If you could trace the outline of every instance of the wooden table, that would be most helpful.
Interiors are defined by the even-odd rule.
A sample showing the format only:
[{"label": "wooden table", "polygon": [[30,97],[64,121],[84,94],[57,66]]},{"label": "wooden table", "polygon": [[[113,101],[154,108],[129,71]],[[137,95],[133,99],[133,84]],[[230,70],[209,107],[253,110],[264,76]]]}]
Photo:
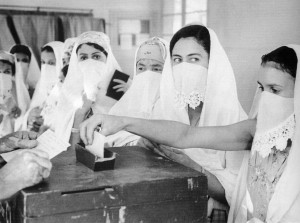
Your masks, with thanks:
[{"label": "wooden table", "polygon": [[117,156],[114,170],[94,172],[75,160],[75,151],[66,151],[53,159],[53,168],[50,177],[44,182],[36,186],[22,190],[16,198],[15,217],[14,222],[35,223],[104,222],[206,222],[207,204],[207,179],[205,175],[163,158],[143,148],[137,147],[125,147],[121,148],[110,148],[110,150],[116,152]]}]

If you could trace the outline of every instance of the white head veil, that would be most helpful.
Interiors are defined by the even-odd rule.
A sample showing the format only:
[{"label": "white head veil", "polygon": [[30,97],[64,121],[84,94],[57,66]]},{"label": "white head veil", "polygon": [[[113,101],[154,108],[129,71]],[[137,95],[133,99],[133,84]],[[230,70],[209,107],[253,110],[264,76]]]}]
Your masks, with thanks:
[{"label": "white head veil", "polygon": [[[232,124],[247,118],[247,117],[240,104],[238,98],[235,77],[230,62],[214,31],[208,28],[210,36],[210,52],[208,70],[206,89],[203,108],[198,126],[219,126]],[[230,202],[232,192],[235,182],[232,182],[236,177],[245,152],[227,152],[210,150],[198,148],[184,149],[184,153],[201,166],[215,175],[219,180],[225,189],[227,200]],[[174,98],[175,94],[175,87],[172,72],[171,58],[167,58],[164,68],[162,76],[160,92],[160,99],[157,104],[157,108],[155,112],[155,118],[177,121],[187,124],[190,124],[188,113],[185,109],[181,109],[176,106]]]},{"label": "white head veil", "polygon": [[[294,93],[294,110],[296,121],[296,125],[294,139],[290,150],[285,169],[275,188],[274,193],[269,203],[266,220],[267,223],[285,223],[300,222],[299,209],[300,211],[300,179],[299,175],[300,169],[300,164],[299,160],[300,154],[300,101],[300,71],[299,67],[300,49],[300,45],[286,45],[293,49],[297,55],[298,60]],[[249,157],[245,157],[239,175],[237,185],[234,192],[232,205],[230,211],[228,221],[230,223],[245,223],[247,220],[247,204],[246,195],[247,185],[248,163]],[[260,95],[258,90],[255,96],[251,110],[252,118],[256,118]]]},{"label": "white head veil", "polygon": [[[142,97],[140,95],[143,89],[139,89],[139,86],[135,86],[135,82],[137,61],[137,55],[140,49],[144,45],[150,44],[152,45],[154,44],[159,47],[163,59],[166,60],[168,52],[169,52],[168,47],[168,43],[164,40],[158,37],[154,37],[142,43],[138,48],[135,53],[134,66],[134,72],[132,85],[119,101],[113,106],[109,112],[110,115],[125,116],[139,118],[150,118],[153,112],[154,104],[146,100]],[[124,131],[118,133],[107,137],[107,143],[111,146],[122,146],[130,142],[137,141],[140,137]],[[153,90],[147,90],[155,94],[155,90],[157,86],[149,85]],[[156,93],[159,94],[159,92]]]},{"label": "white head veil", "polygon": [[[37,82],[39,81],[40,77],[40,71],[39,64],[31,48],[32,47],[30,47],[26,45],[22,45],[26,47],[27,47],[31,54],[31,57],[29,65],[27,77],[24,83],[27,89],[29,87],[33,89],[36,88]],[[15,45],[11,47],[10,51],[10,53],[12,49],[18,45]]]},{"label": "white head veil", "polygon": [[[24,116],[23,121],[22,128],[23,130],[27,130],[27,121],[29,113],[33,108],[37,107],[42,108],[43,104],[46,100],[50,92],[47,92],[47,89],[43,88],[41,85],[41,80],[39,80],[36,86],[36,88],[31,102],[28,110]],[[61,69],[62,69],[62,55],[63,43],[58,41],[54,41],[47,44],[43,46],[50,46],[53,50],[55,55],[56,61],[56,69],[57,81],[59,81],[59,77]]]},{"label": "white head veil", "polygon": [[[59,81],[59,77],[62,67],[62,57],[63,43],[59,41],[55,41],[48,43],[42,47],[49,46],[53,49],[55,55],[56,61],[56,69],[57,81]],[[37,85],[31,102],[30,109],[31,109],[35,107],[42,107],[42,106],[46,99],[48,94],[51,92],[49,92],[44,91],[47,89],[42,89],[42,87],[40,85],[40,79]]]},{"label": "white head veil", "polygon": [[[130,87],[126,93],[123,96],[112,108],[109,112],[110,115],[114,115],[125,116],[140,118],[149,118],[151,115],[154,104],[149,105],[149,101],[137,101],[137,99],[142,89],[132,88]],[[137,54],[139,50],[143,45],[148,44],[153,44],[157,45],[160,49],[162,56],[163,59],[166,60],[168,52],[168,45],[166,41],[162,39],[157,37],[154,37],[150,39],[141,44],[136,51],[135,55],[134,64],[134,73],[132,85],[134,85],[135,78],[136,76]]]},{"label": "white head veil", "polygon": [[86,43],[94,43],[104,48],[108,54],[106,62],[107,71],[106,75],[101,82],[101,88],[98,92],[96,101],[94,105],[105,106],[99,103],[98,98],[105,97],[108,85],[116,69],[117,70],[121,70],[111,50],[109,37],[105,34],[101,32],[90,31],[82,34],[78,37],[73,49],[69,65],[68,73],[61,90],[61,96],[58,102],[56,110],[56,120],[54,126],[56,134],[63,139],[67,141],[69,140],[76,110],[81,107],[83,103],[82,98],[84,88],[83,85],[83,74],[79,68],[77,56],[76,51],[79,45]]},{"label": "white head veil", "polygon": [[[41,113],[41,114],[43,117],[44,121],[43,125],[51,127],[55,118],[53,114],[55,113],[55,109],[59,99],[61,92],[62,83],[59,81],[53,88],[50,93],[46,101],[45,100],[45,105]],[[69,38],[65,40],[62,55],[62,60],[63,58],[65,53],[70,53],[71,56],[73,49],[76,42],[77,38]]]},{"label": "white head veil", "polygon": [[[0,109],[0,115],[3,116],[0,125],[0,137],[1,137],[13,132],[14,130],[14,118],[10,118],[7,109]],[[8,61],[9,62],[14,65],[15,61],[14,60],[14,56],[11,54],[5,51],[0,51],[0,60]],[[9,98],[10,102],[16,104],[15,97],[13,90],[13,83],[12,85],[11,94]],[[11,81],[13,81],[12,78]],[[1,106],[3,106],[2,104]]]},{"label": "white head veil", "polygon": [[[15,125],[15,131],[19,130],[21,128],[22,124],[23,118],[28,109],[30,105],[31,101],[28,89],[31,88],[35,88],[38,81],[40,77],[40,69],[34,54],[32,50],[29,46],[25,45],[20,45],[27,48],[31,54],[29,65],[27,72],[28,73],[24,74],[22,69],[18,64],[15,55],[15,59],[16,69],[15,76],[16,94],[18,106],[21,110],[22,112],[20,117],[16,120]],[[14,45],[10,50],[10,52],[12,52],[14,48],[18,46],[19,45]],[[26,78],[24,79],[24,75],[26,75]]]}]

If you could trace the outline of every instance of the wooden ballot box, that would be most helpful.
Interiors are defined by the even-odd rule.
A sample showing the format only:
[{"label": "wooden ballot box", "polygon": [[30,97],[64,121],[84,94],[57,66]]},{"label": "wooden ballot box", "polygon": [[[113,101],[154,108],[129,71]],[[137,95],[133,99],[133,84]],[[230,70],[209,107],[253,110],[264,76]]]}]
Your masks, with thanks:
[{"label": "wooden ballot box", "polygon": [[16,197],[14,208],[13,222],[34,223],[73,223],[82,222],[86,223],[93,222],[144,222],[206,222],[207,206],[207,179],[205,175],[161,157],[148,150],[138,147],[108,148],[116,154],[115,165],[113,170],[95,172],[75,160],[75,151],[66,151],[53,159],[53,168],[50,177],[40,184],[36,186],[22,190]]}]

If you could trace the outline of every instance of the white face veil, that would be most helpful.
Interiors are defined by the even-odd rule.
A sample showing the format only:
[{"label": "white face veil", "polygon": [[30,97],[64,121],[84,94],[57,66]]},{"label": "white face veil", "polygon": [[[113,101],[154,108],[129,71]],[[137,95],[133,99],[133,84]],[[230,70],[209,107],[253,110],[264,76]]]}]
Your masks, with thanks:
[{"label": "white face veil", "polygon": [[[50,93],[46,101],[45,102],[43,109],[41,113],[42,117],[43,117],[44,121],[43,125],[51,127],[55,118],[55,116],[53,115],[59,99],[61,92],[62,83],[59,81],[53,88]],[[69,53],[71,55],[75,44],[77,40],[77,38],[69,38],[65,40],[64,45],[62,59],[62,60],[66,59],[64,57],[66,56],[65,53]]]},{"label": "white face veil", "polygon": [[[295,131],[291,147],[285,168],[276,186],[272,197],[269,203],[266,220],[267,223],[283,223],[300,222],[299,209],[300,211],[300,176],[299,178],[300,164],[299,160],[300,154],[300,100],[300,72],[299,67],[300,49],[300,45],[286,45],[295,51],[297,55],[298,61],[294,93],[294,111],[296,123]],[[233,196],[233,200],[230,211],[228,221],[230,223],[247,223],[247,198],[246,194],[247,186],[248,162],[249,157],[245,157],[239,175],[237,184]],[[251,110],[252,118],[256,118],[259,105],[261,95],[260,91],[257,91],[256,95],[255,95]],[[258,219],[257,222],[261,222]]]},{"label": "white face veil", "polygon": [[[22,128],[23,130],[27,130],[27,121],[29,113],[33,108],[37,107],[42,108],[45,102],[51,91],[51,89],[46,89],[43,83],[42,84],[43,79],[41,78],[40,78],[36,86],[35,91],[28,110],[24,116],[23,121]],[[55,56],[56,61],[55,70],[55,75],[56,82],[60,81],[59,80],[59,76],[62,68],[62,57],[63,43],[58,41],[53,41],[43,46],[49,46],[53,49]],[[54,87],[55,83],[51,86]]]},{"label": "white face veil", "polygon": [[[31,108],[38,107],[42,107],[49,94],[51,90],[47,89],[46,90],[42,84],[42,78],[41,78],[38,83],[34,93],[30,107]],[[55,55],[56,61],[55,70],[56,78],[56,82],[60,81],[59,80],[59,76],[62,68],[62,57],[63,43],[58,41],[55,41],[48,43],[42,47],[49,46],[53,49]],[[51,86],[54,87],[54,86],[55,85]]]},{"label": "white face veil", "polygon": [[128,90],[123,96],[112,108],[109,113],[111,115],[115,115],[132,117],[141,118],[148,118],[151,116],[153,107],[156,100],[151,102],[146,99],[148,94],[158,95],[153,97],[157,99],[159,92],[160,79],[161,75],[160,73],[155,74],[154,72],[150,72],[155,76],[154,78],[158,79],[157,86],[153,86],[155,83],[145,83],[144,86],[140,86],[142,79],[141,81],[137,80],[145,78],[145,82],[150,79],[146,75],[144,78],[143,74],[144,72],[137,75],[136,74],[137,59],[137,55],[139,51],[143,45],[154,45],[159,47],[162,57],[165,60],[167,56],[168,49],[168,45],[166,41],[157,37],[153,37],[140,45],[136,51],[135,55],[134,66],[134,74],[132,84]]},{"label": "white face veil", "polygon": [[[138,53],[142,46],[146,45],[155,46],[159,47],[160,53],[159,57],[164,61],[166,60],[168,52],[168,43],[164,40],[157,37],[153,37],[140,45],[136,51],[135,55],[134,64],[134,74],[132,83],[129,89],[117,103],[113,106],[109,112],[110,115],[125,116],[139,118],[144,118],[149,119],[151,117],[155,103],[159,96],[159,90],[161,75],[161,73],[149,72],[150,71],[143,72],[137,75],[136,73],[138,58]],[[135,141],[141,137],[129,133],[124,131],[122,131],[114,135],[107,137],[107,143],[112,146],[122,146],[130,142]],[[139,58],[155,59],[155,57],[144,56],[140,55]]]},{"label": "white face veil", "polygon": [[[1,96],[0,110],[0,114],[2,118],[2,120],[0,124],[0,137],[4,136],[14,131],[14,123],[15,119],[9,117],[9,111],[6,109],[14,105],[17,105],[14,97],[13,86],[12,74],[10,75],[1,73],[1,80],[0,87],[1,93],[0,98]],[[1,60],[7,61],[14,65],[14,56],[9,53],[4,51],[0,51],[0,60]]]},{"label": "white face veil", "polygon": [[[211,44],[206,87],[202,112],[200,117],[199,126],[219,126],[232,124],[246,119],[247,116],[242,108],[238,99],[235,77],[230,62],[214,31],[208,28],[209,31]],[[186,155],[201,166],[215,175],[219,180],[225,189],[228,202],[230,202],[232,193],[237,175],[245,152],[227,152],[210,150],[198,148],[192,148],[183,150]],[[174,95],[176,95],[172,71],[171,58],[167,58],[163,69],[160,91],[160,99],[156,105],[155,112],[155,118],[183,122],[181,123],[190,124],[188,113],[185,108],[179,108],[175,103]]]},{"label": "white face veil", "polygon": [[56,110],[56,118],[55,122],[53,126],[57,135],[61,137],[67,141],[69,140],[76,110],[82,106],[82,97],[84,90],[84,75],[81,70],[78,64],[78,60],[77,56],[76,51],[79,45],[86,43],[93,43],[98,45],[102,47],[108,53],[107,58],[105,65],[106,71],[104,77],[101,77],[101,86],[97,94],[95,102],[93,106],[106,106],[98,101],[105,97],[108,85],[116,69],[117,70],[121,70],[111,50],[109,37],[105,34],[101,32],[90,31],[82,34],[78,37],[73,49],[69,65],[68,73],[64,82],[61,90],[61,94]]}]

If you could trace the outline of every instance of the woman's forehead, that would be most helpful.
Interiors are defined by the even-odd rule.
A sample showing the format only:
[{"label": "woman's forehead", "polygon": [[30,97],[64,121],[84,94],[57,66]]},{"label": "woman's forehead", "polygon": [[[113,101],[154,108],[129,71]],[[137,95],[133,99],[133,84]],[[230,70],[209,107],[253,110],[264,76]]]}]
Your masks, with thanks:
[{"label": "woman's forehead", "polygon": [[259,70],[258,82],[259,82],[264,85],[272,85],[274,84],[283,86],[290,82],[294,82],[295,80],[290,74],[286,72],[271,66],[261,66]]},{"label": "woman's forehead", "polygon": [[162,62],[164,62],[163,56],[159,46],[155,44],[146,44],[142,46],[141,46],[137,53],[137,61],[138,61],[142,59],[153,59]]},{"label": "woman's forehead", "polygon": [[12,66],[11,65],[2,61],[0,61],[0,69],[6,69],[10,68],[11,70]]},{"label": "woman's forehead", "polygon": [[182,55],[186,55],[198,53],[203,54],[201,53],[206,52],[202,45],[198,43],[194,37],[189,37],[185,38],[182,38],[177,41],[173,49],[172,54],[172,55],[177,54]]},{"label": "woman's forehead", "polygon": [[101,52],[100,50],[95,48],[94,46],[90,46],[90,45],[83,43],[85,44],[82,44],[80,48],[78,50],[78,54],[81,53],[88,53]]},{"label": "woman's forehead", "polygon": [[50,52],[44,51],[41,53],[41,57],[45,59],[55,59],[55,56],[54,52]]}]

